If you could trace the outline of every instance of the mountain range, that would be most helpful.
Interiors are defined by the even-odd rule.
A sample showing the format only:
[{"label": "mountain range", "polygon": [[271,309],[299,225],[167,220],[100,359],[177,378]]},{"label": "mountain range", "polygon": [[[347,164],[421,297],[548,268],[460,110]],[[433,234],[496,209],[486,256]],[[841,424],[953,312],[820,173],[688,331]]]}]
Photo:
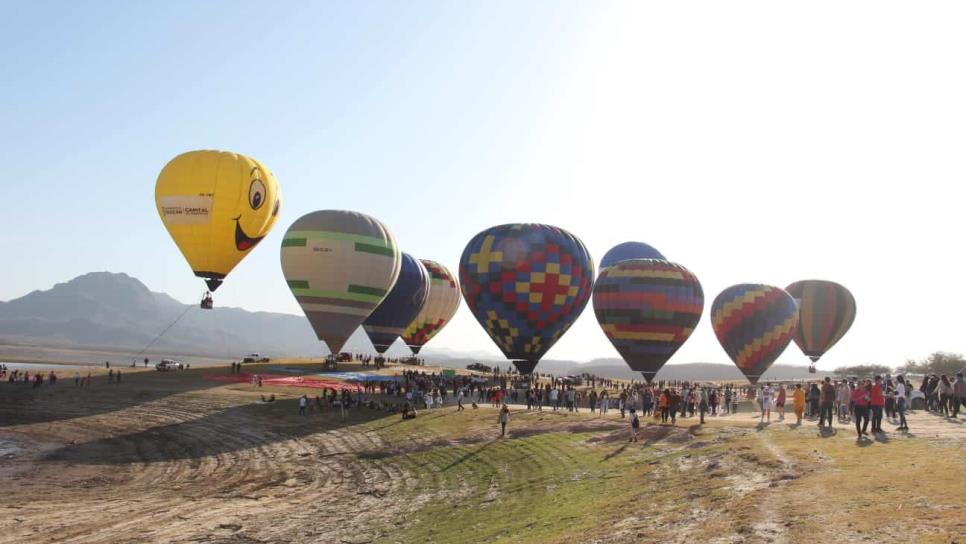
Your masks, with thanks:
[{"label": "mountain range", "polygon": [[[197,305],[186,305],[163,293],[153,292],[137,279],[122,273],[94,272],[57,284],[50,289],[34,291],[22,297],[0,304],[0,344],[89,349],[136,353],[150,345],[152,353],[204,356],[223,359],[236,359],[251,351],[277,357],[317,357],[327,353],[303,316],[217,307],[211,310],[200,310]],[[604,358],[582,363],[576,361],[544,359],[537,371],[561,375],[587,373],[611,378],[640,379],[619,358]],[[710,363],[668,364],[657,376],[662,379],[742,380],[741,374],[734,366]],[[420,353],[427,361],[456,369],[475,362],[506,367],[509,362],[484,355],[428,346]],[[809,377],[806,367],[776,365],[765,376],[772,379],[798,379]],[[357,353],[372,353],[371,344],[360,328],[350,339],[343,350]],[[387,352],[390,357],[407,356],[409,350],[398,343]]]}]

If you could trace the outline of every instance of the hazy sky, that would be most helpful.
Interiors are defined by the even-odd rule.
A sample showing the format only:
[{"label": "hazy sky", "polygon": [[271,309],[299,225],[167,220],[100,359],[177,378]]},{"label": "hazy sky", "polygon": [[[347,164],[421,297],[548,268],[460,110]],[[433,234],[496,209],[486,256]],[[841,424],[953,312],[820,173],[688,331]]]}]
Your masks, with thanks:
[{"label": "hazy sky", "polygon": [[[966,352],[962,198],[966,169],[966,5],[961,2],[344,2],[340,3],[120,2],[4,2],[0,56],[0,152],[4,161],[0,300],[7,300],[93,270],[125,271],[157,290],[194,303],[203,291],[158,219],[152,198],[156,175],[170,158],[188,149],[227,149],[254,156],[273,170],[283,188],[284,208],[273,233],[234,271],[216,296],[217,305],[301,313],[283,280],[277,256],[282,233],[298,216],[317,209],[351,209],[375,215],[391,227],[404,251],[455,268],[464,245],[478,230],[505,222],[545,222],[565,228],[582,238],[597,261],[616,242],[643,240],[698,274],[706,292],[706,309],[699,328],[673,361],[727,361],[711,330],[707,313],[715,294],[733,283],[758,282],[782,286],[805,277],[836,280],[853,290],[859,313],[851,332],[823,360],[819,368],[862,362],[895,364],[939,349]],[[617,355],[598,327],[590,307],[547,357],[585,359]],[[464,305],[452,324],[429,345],[499,353]],[[779,362],[805,363],[793,344]]]}]

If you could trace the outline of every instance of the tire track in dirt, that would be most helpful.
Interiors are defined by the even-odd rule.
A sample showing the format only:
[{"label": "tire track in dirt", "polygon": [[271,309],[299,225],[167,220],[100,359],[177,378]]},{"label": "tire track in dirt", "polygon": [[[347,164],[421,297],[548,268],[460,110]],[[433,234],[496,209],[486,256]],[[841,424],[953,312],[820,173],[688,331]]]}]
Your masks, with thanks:
[{"label": "tire track in dirt", "polygon": [[[383,501],[387,495],[408,493],[406,486],[417,478],[386,460],[358,458],[355,453],[385,448],[378,436],[359,427],[323,428],[307,433],[303,425],[317,425],[314,421],[300,422],[300,427],[264,423],[231,402],[214,402],[198,396],[180,395],[117,411],[48,424],[52,435],[69,434],[77,444],[39,451],[18,461],[21,479],[38,484],[18,487],[0,505],[16,505],[15,514],[0,517],[0,541],[33,542],[143,542],[147,540],[171,542],[252,542],[360,538],[399,511],[407,501]],[[408,505],[419,506],[418,497]],[[316,522],[326,518],[325,527]]]}]

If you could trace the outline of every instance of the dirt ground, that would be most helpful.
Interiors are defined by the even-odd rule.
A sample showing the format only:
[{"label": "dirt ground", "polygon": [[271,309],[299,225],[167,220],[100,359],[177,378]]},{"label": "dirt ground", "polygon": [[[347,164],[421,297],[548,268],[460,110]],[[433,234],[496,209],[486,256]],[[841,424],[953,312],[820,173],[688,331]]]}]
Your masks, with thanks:
[{"label": "dirt ground", "polygon": [[[204,379],[206,373],[227,371],[207,368],[175,373],[127,372],[121,385],[108,384],[100,369],[90,389],[76,388],[66,374],[57,386],[37,389],[0,383],[0,542],[32,543],[61,542],[111,543],[146,542],[327,542],[424,541],[430,537],[391,537],[425,520],[427,510],[456,483],[436,476],[427,480],[421,470],[445,472],[458,462],[487,456],[489,444],[474,433],[489,432],[491,412],[468,425],[449,422],[455,415],[450,407],[421,422],[417,435],[399,434],[398,417],[374,411],[352,411],[346,420],[337,412],[298,417],[294,399],[303,391],[291,388],[260,389]],[[710,542],[793,542],[802,534],[839,534],[843,541],[878,541],[909,536],[925,541],[966,543],[966,500],[961,491],[966,480],[966,419],[952,421],[923,413],[910,415],[911,434],[888,433],[888,438],[856,446],[852,429],[844,425],[827,441],[811,421],[798,428],[774,417],[770,425],[759,425],[754,413],[710,418],[703,428],[694,419],[680,420],[677,427],[646,426],[636,451],[628,449],[626,425],[613,410],[609,418],[559,419],[564,416],[516,414],[505,455],[515,455],[513,447],[538,447],[541,433],[554,432],[588,437],[579,448],[597,464],[625,456],[627,463],[622,477],[681,483],[679,496],[654,495],[638,485],[634,492],[643,501],[668,500],[669,508],[632,514],[621,506],[595,521],[603,530],[546,539],[563,542],[691,542],[691,535],[717,534]],[[839,481],[846,466],[861,471],[880,461],[887,470],[878,474],[884,487],[909,477],[908,498],[889,503],[889,513],[905,507],[905,522],[879,531],[830,508],[810,514],[817,495],[848,504],[847,488],[864,485]],[[926,462],[935,454],[942,460],[935,482],[945,490],[937,494],[912,486],[921,477],[915,461]],[[397,463],[396,454],[433,456],[437,447],[461,454],[455,461],[435,470],[415,457]],[[273,392],[280,398],[275,404],[261,404],[259,396]],[[720,482],[697,491],[687,486],[704,481]],[[717,497],[736,508],[714,510]],[[478,541],[444,536],[431,538],[440,541]],[[509,536],[527,542],[526,533]],[[917,526],[922,516],[937,516]],[[842,532],[824,533],[839,525]]]}]

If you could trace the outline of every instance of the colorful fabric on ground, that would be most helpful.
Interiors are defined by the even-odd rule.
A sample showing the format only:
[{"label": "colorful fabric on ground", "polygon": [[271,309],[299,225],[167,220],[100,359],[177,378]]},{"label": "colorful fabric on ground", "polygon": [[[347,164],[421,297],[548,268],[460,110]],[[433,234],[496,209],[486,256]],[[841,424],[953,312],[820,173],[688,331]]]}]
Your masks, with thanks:
[{"label": "colorful fabric on ground", "polygon": [[648,244],[640,242],[625,242],[615,246],[607,251],[601,260],[600,267],[601,271],[605,268],[626,260],[637,259],[651,259],[666,260],[666,258],[656,249]]},{"label": "colorful fabric on ground", "polygon": [[356,212],[336,210],[325,210],[310,213],[296,220],[286,232],[281,245],[281,266],[290,289],[310,322],[318,338],[326,343],[331,353],[339,352],[348,338],[385,298],[394,285],[399,274],[401,262],[400,252],[394,239],[387,227],[375,218]]},{"label": "colorful fabric on ground", "polygon": [[641,373],[649,383],[660,369],[689,338],[702,315],[704,299],[700,282],[688,269],[677,264],[655,259],[634,259],[622,261],[602,270],[595,284],[593,294],[593,307],[600,326],[630,368]]},{"label": "colorful fabric on ground", "polygon": [[429,294],[423,307],[401,336],[403,340],[415,354],[430,340],[441,331],[444,326],[452,319],[458,309],[460,301],[460,291],[454,275],[444,266],[434,261],[424,259],[420,261],[424,266],[429,274],[430,280]]},{"label": "colorful fabric on ground", "polygon": [[465,248],[460,261],[461,291],[474,316],[505,355],[524,373],[532,372],[538,361],[569,328],[584,309],[591,294],[594,273],[592,260],[583,243],[569,232],[553,226],[534,224],[509,224],[490,228],[476,235]]},{"label": "colorful fabric on ground", "polygon": [[393,288],[382,302],[363,323],[363,327],[378,353],[384,353],[403,332],[418,314],[426,302],[429,294],[430,278],[425,266],[408,254],[401,253],[402,260],[399,276]]},{"label": "colorful fabric on ground", "polygon": [[806,356],[815,362],[844,336],[854,321],[856,314],[856,301],[847,288],[834,282],[819,280],[803,280],[789,285],[786,290],[795,300],[799,308],[799,321],[794,339],[796,343]]},{"label": "colorful fabric on ground", "polygon": [[268,374],[237,374],[235,375],[203,375],[207,379],[220,382],[237,383],[253,383],[256,376],[261,379],[262,386],[277,386],[296,387],[318,389],[332,389],[338,391],[346,390],[355,392],[361,390],[360,386],[348,383],[307,378],[299,376],[283,376]]},{"label": "colorful fabric on ground", "polygon": [[792,297],[785,291],[777,287],[754,284],[739,284],[725,289],[714,300],[711,311],[712,326],[719,341],[729,356],[753,385],[781,354],[792,340],[798,321],[798,310]]}]

